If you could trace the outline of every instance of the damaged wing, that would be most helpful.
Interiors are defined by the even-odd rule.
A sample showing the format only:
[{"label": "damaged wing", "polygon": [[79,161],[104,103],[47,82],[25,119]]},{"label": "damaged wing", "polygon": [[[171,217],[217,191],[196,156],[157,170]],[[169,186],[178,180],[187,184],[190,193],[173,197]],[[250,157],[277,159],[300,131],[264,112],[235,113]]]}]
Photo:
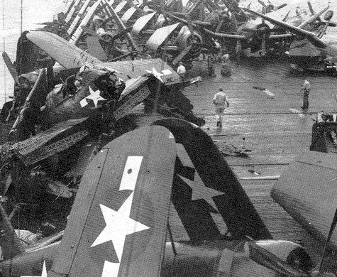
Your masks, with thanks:
[{"label": "damaged wing", "polygon": [[32,31],[27,34],[27,38],[43,50],[60,64],[67,69],[80,67],[84,65],[89,65],[97,69],[106,70],[115,72],[118,77],[125,80],[137,77],[144,74],[148,71],[153,71],[154,68],[158,72],[162,71],[162,79],[165,84],[172,84],[181,82],[179,76],[173,69],[160,59],[153,59],[137,60],[114,62],[103,62],[94,57],[81,49],[53,33],[38,31]]}]

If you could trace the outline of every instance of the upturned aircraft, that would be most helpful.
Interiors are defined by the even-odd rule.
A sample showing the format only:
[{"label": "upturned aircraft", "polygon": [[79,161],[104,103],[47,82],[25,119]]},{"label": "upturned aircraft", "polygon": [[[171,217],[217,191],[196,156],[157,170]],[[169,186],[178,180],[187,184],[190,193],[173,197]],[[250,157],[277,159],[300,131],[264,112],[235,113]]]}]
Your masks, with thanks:
[{"label": "upturned aircraft", "polygon": [[277,276],[283,274],[290,276],[310,276],[313,264],[307,253],[300,245],[287,241],[272,240],[271,236],[234,174],[209,136],[199,128],[187,122],[173,119],[166,119],[123,135],[104,146],[92,160],[86,169],[69,216],[67,225],[63,234],[54,235],[53,238],[62,236],[62,240],[48,239],[47,246],[23,249],[4,211],[0,208],[3,238],[0,242],[7,259],[0,263],[2,276],[116,276],[214,276],[222,275],[243,276]]},{"label": "upturned aircraft", "polygon": [[[158,75],[165,85],[174,86],[179,86],[180,78],[176,72],[166,64],[161,62],[159,59],[145,60],[134,60],[119,62],[103,62],[56,35],[51,33],[40,31],[31,31],[33,32],[25,33],[19,42],[17,59],[15,79],[22,75],[44,66],[46,63],[27,63],[28,60],[34,59],[35,48],[38,47],[46,52],[64,68],[69,71],[77,72],[81,66],[87,65],[90,68],[101,70],[115,74],[119,78],[126,81],[132,78],[136,78],[146,73],[151,72]],[[12,67],[10,62],[7,62],[12,73],[15,71]],[[53,60],[47,59],[52,62],[49,63],[49,67],[53,64]],[[61,76],[61,79],[65,80],[68,76]],[[41,94],[36,98],[42,99]],[[54,41],[52,45],[50,45],[50,41]],[[45,100],[38,100],[43,103]],[[61,49],[66,50],[66,51],[59,50]],[[50,80],[53,76],[49,77]],[[48,83],[52,82],[51,79]]]},{"label": "upturned aircraft", "polygon": [[323,21],[314,22],[313,28],[305,29],[302,24],[296,27],[280,21],[271,18],[267,15],[264,15],[250,10],[251,13],[259,16],[289,31],[296,35],[295,39],[292,42],[287,53],[289,57],[292,69],[301,71],[305,70],[314,71],[322,71],[329,70],[336,71],[336,66],[335,66],[337,54],[337,49],[335,45],[336,43],[334,39],[325,36],[326,31],[329,26],[335,27],[337,25],[331,21],[333,14],[332,10],[326,11]]},{"label": "upturned aircraft", "polygon": [[[193,105],[177,90],[190,82],[181,82],[178,74],[165,63],[158,59],[128,61],[109,63],[103,63],[70,43],[54,34],[40,31],[25,34],[25,39],[29,44],[34,43],[35,47],[39,46],[66,68],[62,73],[65,78],[63,84],[58,83],[63,77],[55,76],[44,69],[40,70],[32,89],[25,95],[20,95],[22,90],[18,92],[16,99],[17,116],[9,135],[11,142],[0,147],[0,154],[1,166],[0,173],[1,195],[5,196],[12,187],[24,187],[29,188],[35,181],[43,187],[54,190],[60,188],[67,192],[65,197],[73,195],[64,186],[71,178],[64,176],[73,169],[77,172],[79,159],[83,169],[97,147],[102,144],[102,137],[105,137],[105,141],[110,140],[118,133],[134,126],[126,117],[134,107],[143,102],[145,112],[149,113],[155,111],[166,116],[174,116],[183,118],[201,125],[203,120],[194,116],[192,111]],[[29,68],[21,67],[18,59],[18,70],[29,70]],[[77,173],[68,175],[76,178]],[[27,60],[21,55],[22,61]],[[32,53],[31,50],[23,53]],[[90,148],[85,149],[88,143]]]}]

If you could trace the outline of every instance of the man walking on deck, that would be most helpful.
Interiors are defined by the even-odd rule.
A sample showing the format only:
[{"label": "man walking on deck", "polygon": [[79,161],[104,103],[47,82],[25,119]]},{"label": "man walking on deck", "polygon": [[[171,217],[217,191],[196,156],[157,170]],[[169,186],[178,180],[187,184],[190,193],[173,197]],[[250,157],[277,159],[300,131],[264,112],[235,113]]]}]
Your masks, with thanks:
[{"label": "man walking on deck", "polygon": [[216,77],[215,72],[214,66],[215,60],[215,58],[213,54],[209,54],[211,55],[208,55],[208,61],[207,59],[208,67],[208,72],[210,77]]},{"label": "man walking on deck", "polygon": [[309,107],[309,96],[310,90],[311,88],[310,83],[309,81],[305,79],[303,85],[301,89],[302,92],[303,90],[303,106],[301,107],[303,110],[307,110]]},{"label": "man walking on deck", "polygon": [[224,111],[229,105],[229,103],[227,99],[227,95],[224,92],[222,88],[219,88],[219,91],[214,95],[213,99],[213,103],[215,106],[215,112],[218,118],[217,123],[217,127],[222,127],[222,119],[224,112]]}]

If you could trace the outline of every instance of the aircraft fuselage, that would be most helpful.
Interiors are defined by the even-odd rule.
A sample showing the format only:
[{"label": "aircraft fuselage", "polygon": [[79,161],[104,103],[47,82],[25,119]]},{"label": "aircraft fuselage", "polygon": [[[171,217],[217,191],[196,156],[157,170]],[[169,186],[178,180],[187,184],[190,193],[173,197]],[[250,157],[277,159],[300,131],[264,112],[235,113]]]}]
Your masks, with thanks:
[{"label": "aircraft fuselage", "polygon": [[[248,242],[236,240],[231,241],[223,240],[219,240],[192,244],[191,242],[174,242],[173,246],[170,242],[166,242],[165,256],[162,264],[161,277],[188,276],[223,276],[218,274],[244,277],[247,276],[260,276],[264,277],[277,276],[276,272],[258,263],[263,263],[260,256],[253,257],[252,251],[249,250]],[[45,261],[49,271],[51,266],[59,251],[60,243],[58,242],[41,249],[15,257],[13,259],[4,261],[0,263],[0,270],[4,277],[16,276],[23,275],[40,276],[42,272],[42,265]],[[312,269],[312,262],[310,258],[303,248],[297,244],[292,242],[279,240],[265,240],[255,242],[260,247],[272,253],[292,266],[298,265],[302,270],[309,271]]]}]

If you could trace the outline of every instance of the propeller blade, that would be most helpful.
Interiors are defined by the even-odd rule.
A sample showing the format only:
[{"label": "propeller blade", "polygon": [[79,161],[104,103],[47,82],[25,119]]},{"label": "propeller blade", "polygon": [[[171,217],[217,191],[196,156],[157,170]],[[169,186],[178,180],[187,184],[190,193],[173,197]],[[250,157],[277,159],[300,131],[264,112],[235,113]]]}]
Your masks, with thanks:
[{"label": "propeller blade", "polygon": [[190,45],[184,49],[173,61],[173,65],[176,65],[188,54],[192,47],[192,45]]},{"label": "propeller blade", "polygon": [[288,18],[290,11],[288,11],[288,12],[282,20],[282,22],[286,22]]},{"label": "propeller blade", "polygon": [[309,24],[313,23],[316,20],[326,11],[328,10],[329,6],[328,6],[322,10],[318,13],[313,15],[308,19],[303,22],[303,23],[298,26],[298,28],[303,28]]},{"label": "propeller blade", "polygon": [[253,241],[249,241],[250,257],[252,260],[272,270],[281,274],[284,274],[288,276],[301,277],[307,277],[310,276],[306,273],[289,265],[284,261],[282,260],[272,253],[261,247],[254,242]]},{"label": "propeller blade", "polygon": [[313,16],[315,13],[312,6],[310,1],[307,2],[309,9],[310,12]]},{"label": "propeller blade", "polygon": [[10,73],[14,80],[17,85],[20,85],[18,74],[16,69],[11,60],[6,52],[3,52],[2,55],[4,61]]},{"label": "propeller blade", "polygon": [[251,4],[253,2],[250,2],[247,7],[249,10],[251,6]]},{"label": "propeller blade", "polygon": [[278,10],[288,5],[286,4],[288,3],[284,3],[280,5],[276,8]]},{"label": "propeller blade", "polygon": [[336,209],[333,220],[331,224],[327,239],[324,246],[323,252],[319,265],[319,272],[321,272],[322,271],[323,261],[328,244],[329,243],[332,236],[332,235],[337,223],[337,209]]},{"label": "propeller blade", "polygon": [[188,27],[191,33],[192,37],[194,36],[194,30],[191,19],[190,15],[188,14],[186,17],[188,25]]},{"label": "propeller blade", "polygon": [[266,5],[263,1],[259,0],[258,0],[258,4],[259,2],[265,9],[266,7]]}]

